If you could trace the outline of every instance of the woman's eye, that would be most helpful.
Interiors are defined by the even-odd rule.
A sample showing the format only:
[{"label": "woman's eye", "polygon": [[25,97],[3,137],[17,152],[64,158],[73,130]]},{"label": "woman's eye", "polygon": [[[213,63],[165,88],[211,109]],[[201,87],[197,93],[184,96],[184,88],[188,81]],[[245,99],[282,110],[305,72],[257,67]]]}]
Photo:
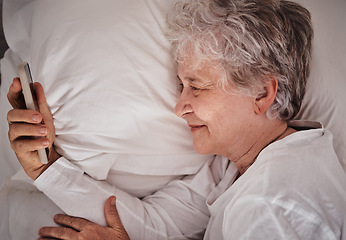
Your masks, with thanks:
[{"label": "woman's eye", "polygon": [[192,86],[190,86],[193,91],[198,91],[202,89]]},{"label": "woman's eye", "polygon": [[184,86],[181,82],[181,84],[179,84],[178,88],[180,92],[182,92],[184,88]]}]

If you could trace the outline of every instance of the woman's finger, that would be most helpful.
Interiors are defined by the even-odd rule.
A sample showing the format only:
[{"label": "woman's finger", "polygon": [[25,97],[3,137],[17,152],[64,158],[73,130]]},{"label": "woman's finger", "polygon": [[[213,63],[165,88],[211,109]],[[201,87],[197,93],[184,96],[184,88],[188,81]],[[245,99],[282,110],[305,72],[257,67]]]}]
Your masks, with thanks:
[{"label": "woman's finger", "polygon": [[47,103],[42,85],[40,83],[36,82],[34,84],[37,100],[38,105],[41,113],[43,117],[43,121],[45,122],[47,121],[52,122],[52,115]]},{"label": "woman's finger", "polygon": [[13,108],[20,109],[25,109],[26,107],[23,94],[22,93],[22,89],[19,78],[15,78],[14,77],[13,82],[9,89],[7,96],[9,102]]},{"label": "woman's finger", "polygon": [[118,239],[129,239],[129,237],[121,221],[117,210],[116,203],[116,197],[114,196],[112,196],[107,199],[107,200],[104,207],[105,215],[108,226],[117,232]]},{"label": "woman's finger", "polygon": [[62,225],[67,226],[74,229],[78,231],[81,231],[87,226],[94,223],[91,222],[85,219],[77,217],[74,217],[66,215],[60,214],[58,214],[54,216],[54,221],[58,224]]},{"label": "woman's finger", "polygon": [[[13,141],[11,141],[11,146],[14,151],[17,155],[19,157],[21,157],[20,161],[23,162],[24,156],[26,156],[32,152],[34,152],[38,150],[43,149],[49,146],[51,144],[50,143],[49,139],[42,137],[44,138],[23,138]],[[30,156],[29,160],[31,161],[32,158]]]},{"label": "woman's finger", "polygon": [[10,141],[13,141],[21,137],[27,137],[31,136],[36,137],[42,137],[47,135],[49,130],[45,125],[39,124],[16,123],[15,123],[9,125],[9,129],[8,136]]},{"label": "woman's finger", "polygon": [[42,115],[38,112],[30,110],[16,109],[11,109],[7,114],[7,120],[9,123],[9,124],[17,122],[24,122],[28,123],[37,124],[41,122],[42,120]]},{"label": "woman's finger", "polygon": [[43,87],[42,86],[39,82],[34,83],[34,84],[37,100],[38,105],[40,110],[40,113],[42,116],[44,124],[49,128],[49,133],[47,134],[47,138],[52,142],[54,142],[55,138],[55,129],[52,115],[46,100]]},{"label": "woman's finger", "polygon": [[29,144],[18,142],[16,141],[14,144],[14,148],[12,144],[11,146],[15,149],[16,152],[15,152],[19,162],[28,176],[34,180],[41,174],[45,165],[41,163],[37,151],[26,151],[24,150],[28,150],[23,147],[27,147]]},{"label": "woman's finger", "polygon": [[73,229],[69,228],[61,227],[44,227],[39,230],[39,235],[42,237],[39,239],[48,239],[55,238],[59,239],[70,240],[79,239],[78,236],[78,232]]},{"label": "woman's finger", "polygon": [[122,224],[116,207],[116,197],[114,196],[112,196],[108,198],[105,204],[104,210],[106,219],[108,226],[115,229],[116,228],[123,225]]}]

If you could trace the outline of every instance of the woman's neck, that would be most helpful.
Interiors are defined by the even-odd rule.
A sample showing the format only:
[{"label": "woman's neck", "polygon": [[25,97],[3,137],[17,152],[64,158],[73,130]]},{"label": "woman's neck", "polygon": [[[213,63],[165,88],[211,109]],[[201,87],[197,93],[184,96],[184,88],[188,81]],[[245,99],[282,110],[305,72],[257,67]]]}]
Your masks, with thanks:
[{"label": "woman's neck", "polygon": [[263,125],[266,127],[261,127],[262,131],[255,132],[251,138],[244,144],[242,151],[238,153],[238,156],[233,156],[229,159],[235,163],[240,173],[243,174],[255,161],[258,155],[264,148],[270,144],[287,136],[295,131],[294,129],[287,127],[287,122],[277,120],[269,121],[270,124]]}]

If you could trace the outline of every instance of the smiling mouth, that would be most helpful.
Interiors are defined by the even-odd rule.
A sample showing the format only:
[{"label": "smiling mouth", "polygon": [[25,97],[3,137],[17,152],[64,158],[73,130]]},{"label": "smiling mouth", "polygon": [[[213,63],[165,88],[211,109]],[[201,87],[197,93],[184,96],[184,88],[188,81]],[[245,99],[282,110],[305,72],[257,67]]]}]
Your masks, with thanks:
[{"label": "smiling mouth", "polygon": [[203,125],[189,125],[189,126],[191,129],[191,131],[195,131],[207,126]]}]

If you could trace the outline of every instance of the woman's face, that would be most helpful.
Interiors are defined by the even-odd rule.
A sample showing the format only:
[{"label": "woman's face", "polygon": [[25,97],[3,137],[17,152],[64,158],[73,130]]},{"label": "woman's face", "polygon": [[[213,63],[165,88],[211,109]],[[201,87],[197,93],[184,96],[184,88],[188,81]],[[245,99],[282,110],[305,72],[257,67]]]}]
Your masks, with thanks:
[{"label": "woman's face", "polygon": [[221,77],[221,70],[210,64],[206,64],[198,71],[188,64],[178,64],[178,77],[184,87],[175,109],[176,115],[185,119],[191,130],[193,137],[194,147],[196,151],[202,154],[216,154],[225,156],[230,158],[250,135],[254,112],[253,110],[254,98],[237,93],[227,93],[218,87],[218,82]]}]

